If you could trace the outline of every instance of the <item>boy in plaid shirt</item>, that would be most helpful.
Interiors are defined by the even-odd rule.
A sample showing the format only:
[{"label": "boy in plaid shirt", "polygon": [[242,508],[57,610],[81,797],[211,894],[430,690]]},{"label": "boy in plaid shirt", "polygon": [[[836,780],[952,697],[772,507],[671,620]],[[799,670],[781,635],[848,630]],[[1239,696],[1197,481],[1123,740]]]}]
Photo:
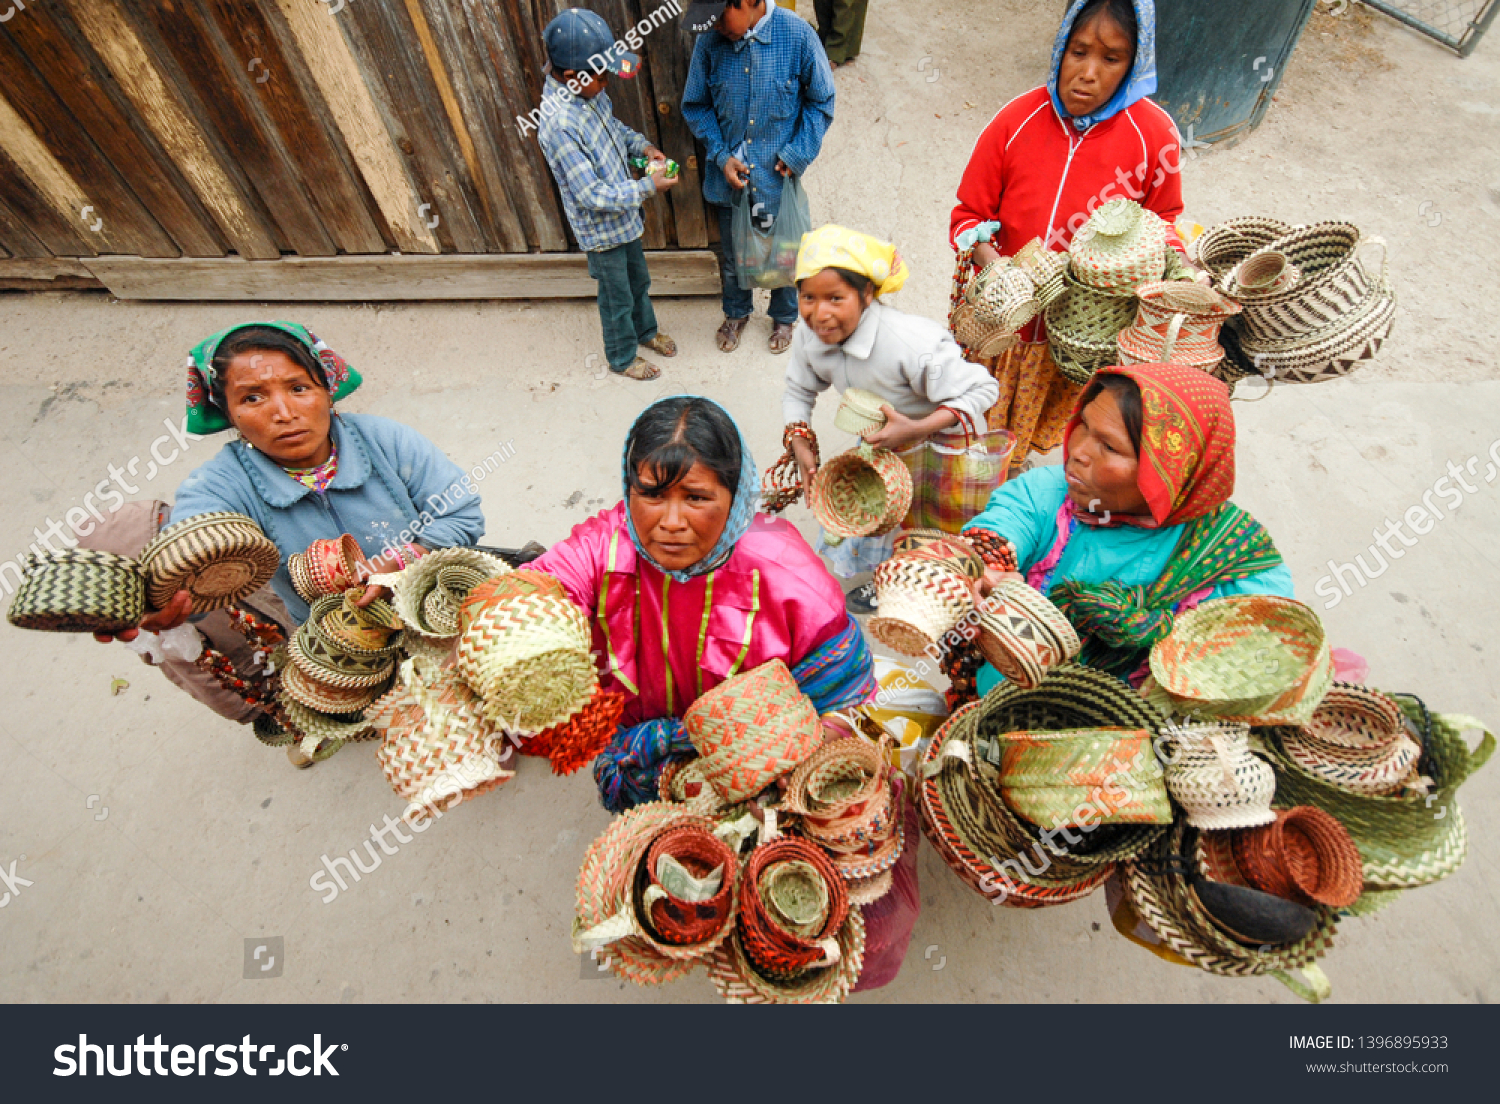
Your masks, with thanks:
[{"label": "boy in plaid shirt", "polygon": [[[679,178],[665,176],[665,155],[613,116],[610,100],[603,90],[605,72],[632,78],[640,65],[638,56],[615,48],[607,23],[594,12],[573,8],[554,17],[543,34],[550,65],[537,126],[539,143],[557,182],[569,223],[599,286],[598,302],[609,369],[634,380],[659,378],[661,369],[636,354],[641,344],[665,357],[676,355],[674,339],[660,331],[649,296],[650,280],[641,240],[644,224],[640,208],[646,198],[674,187]],[[636,181],[629,173],[629,158],[643,156],[660,165]],[[594,59],[607,60],[602,72]]]},{"label": "boy in plaid shirt", "polygon": [[[833,119],[835,95],[831,68],[815,31],[803,20],[769,0],[700,0],[687,9],[681,25],[698,34],[681,105],[684,119],[705,147],[707,159],[720,172],[704,171],[704,195],[716,214],[720,231],[722,303],[725,317],[715,340],[725,353],[736,348],[753,308],[752,292],[739,288],[733,251],[732,208],[735,193],[748,187],[753,212],[764,219],[773,219],[779,209],[783,177],[802,175],[818,155],[824,135]],[[798,312],[796,290],[790,287],[773,290],[768,311],[774,325],[768,346],[774,354],[789,349]]]}]

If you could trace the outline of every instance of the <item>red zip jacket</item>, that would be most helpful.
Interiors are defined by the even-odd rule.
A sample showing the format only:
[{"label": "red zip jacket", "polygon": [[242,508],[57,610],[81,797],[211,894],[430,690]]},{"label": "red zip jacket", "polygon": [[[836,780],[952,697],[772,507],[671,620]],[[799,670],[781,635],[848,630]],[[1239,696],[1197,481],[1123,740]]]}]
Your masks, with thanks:
[{"label": "red zip jacket", "polygon": [[[960,182],[950,224],[950,242],[964,230],[988,220],[1002,223],[996,244],[1002,256],[1010,256],[1034,237],[1042,237],[1050,250],[1066,249],[1094,209],[1113,198],[1131,198],[1173,223],[1182,212],[1179,135],[1171,117],[1151,100],[1144,99],[1079,135],[1068,122],[1060,118],[1044,85],[1017,97],[1001,109],[978,138]],[[1170,238],[1175,247],[1182,248],[1174,233]]]}]

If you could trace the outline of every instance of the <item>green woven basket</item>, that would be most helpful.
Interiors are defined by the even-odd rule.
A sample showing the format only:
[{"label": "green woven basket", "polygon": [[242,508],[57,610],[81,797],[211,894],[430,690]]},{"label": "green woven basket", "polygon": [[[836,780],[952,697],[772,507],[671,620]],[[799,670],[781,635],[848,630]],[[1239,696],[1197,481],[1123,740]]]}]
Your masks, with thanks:
[{"label": "green woven basket", "polygon": [[[1338,788],[1306,772],[1284,752],[1282,737],[1296,729],[1262,729],[1277,777],[1277,806],[1313,805],[1335,816],[1349,831],[1359,849],[1364,867],[1365,886],[1370,889],[1405,889],[1437,881],[1459,869],[1466,854],[1467,833],[1456,796],[1459,785],[1488,761],[1495,748],[1495,738],[1483,722],[1468,715],[1429,713],[1420,700],[1410,695],[1392,695],[1421,738],[1425,749],[1418,769],[1435,783],[1427,797],[1416,794],[1407,797],[1361,795]],[[1461,735],[1467,729],[1478,729],[1483,737],[1472,750]]]},{"label": "green woven basket", "polygon": [[1117,336],[1134,322],[1137,306],[1134,294],[1109,294],[1087,286],[1069,275],[1064,278],[1066,291],[1046,309],[1046,330],[1054,361],[1064,376],[1075,382],[1086,382],[1097,368],[1118,360]]},{"label": "green woven basket", "polygon": [[[999,819],[1025,841],[1034,843],[1040,839],[1039,829],[1016,818],[1000,796],[1000,769],[983,754],[979,741],[992,741],[1006,733],[1056,731],[1086,728],[1121,728],[1145,730],[1154,739],[1161,735],[1167,722],[1164,715],[1119,679],[1076,663],[1053,667],[1038,685],[1030,689],[1003,683],[982,700],[976,713],[975,753],[970,764],[981,794]],[[1159,824],[1102,824],[1078,835],[1079,842],[1053,840],[1066,853],[1055,858],[1054,865],[1066,874],[1102,864],[1123,861],[1140,852],[1165,830]],[[1160,769],[1153,755],[1145,755],[1140,768],[1121,784],[1132,791],[1160,784]]]},{"label": "green woven basket", "polygon": [[[1160,763],[1155,759],[1151,734],[1143,729],[1105,727],[1044,732],[1019,731],[1000,736],[1000,796],[1018,815],[1036,825],[1047,827],[1088,823],[1130,823],[1171,824],[1173,815]],[[1118,785],[1118,778],[1127,774],[1141,782],[1134,790]]]},{"label": "green woven basket", "polygon": [[135,560],[105,552],[76,548],[41,557],[27,556],[24,566],[24,578],[7,613],[8,621],[20,628],[43,631],[117,633],[137,626],[146,611],[146,587],[144,574]]}]

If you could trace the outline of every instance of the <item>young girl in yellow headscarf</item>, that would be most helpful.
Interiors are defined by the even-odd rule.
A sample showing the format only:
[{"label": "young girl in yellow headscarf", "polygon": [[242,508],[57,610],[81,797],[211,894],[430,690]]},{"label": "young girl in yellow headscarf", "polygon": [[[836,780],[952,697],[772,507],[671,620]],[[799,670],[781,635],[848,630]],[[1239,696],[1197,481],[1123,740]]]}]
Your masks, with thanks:
[{"label": "young girl in yellow headscarf", "polygon": [[[802,325],[794,333],[783,396],[784,422],[809,426],[817,395],[831,386],[841,393],[852,387],[872,392],[882,398],[886,424],[863,435],[869,445],[904,453],[910,467],[915,449],[936,435],[955,434],[960,448],[985,425],[985,413],[998,397],[998,385],[983,367],[968,362],[944,324],[899,311],[876,298],[898,291],[909,273],[893,244],[830,223],[803,236],[795,272]],[[894,534],[820,546],[835,571],[847,578],[876,565],[889,554]],[[809,441],[794,433],[789,441],[806,487],[816,464]],[[852,612],[871,612],[873,589],[867,586],[850,593],[848,603]]]}]

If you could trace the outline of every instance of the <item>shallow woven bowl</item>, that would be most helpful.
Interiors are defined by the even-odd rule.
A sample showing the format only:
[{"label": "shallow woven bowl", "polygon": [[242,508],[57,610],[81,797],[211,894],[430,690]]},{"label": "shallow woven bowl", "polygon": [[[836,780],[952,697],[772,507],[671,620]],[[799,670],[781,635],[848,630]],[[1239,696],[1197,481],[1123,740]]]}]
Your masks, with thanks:
[{"label": "shallow woven bowl", "polygon": [[6,615],[9,622],[21,628],[41,631],[117,633],[137,626],[146,612],[146,582],[136,561],[106,552],[77,548],[61,550],[45,557],[28,556],[25,561],[24,576]]},{"label": "shallow woven bowl", "polygon": [[1229,271],[1220,282],[1225,295],[1238,300],[1249,301],[1276,296],[1293,289],[1301,279],[1301,271],[1283,254],[1271,249],[1267,249],[1255,253]]},{"label": "shallow woven bowl", "polygon": [[709,977],[720,997],[730,1004],[841,1004],[854,987],[862,970],[866,940],[866,928],[862,909],[851,908],[836,937],[839,961],[831,966],[805,971],[793,980],[779,980],[766,977],[757,971],[746,956],[738,932],[731,934],[707,961]]},{"label": "shallow woven bowl", "polygon": [[1386,746],[1405,734],[1404,720],[1399,705],[1387,695],[1368,687],[1345,683],[1334,683],[1305,727],[1308,735],[1326,744],[1352,748],[1378,748]]},{"label": "shallow woven bowl", "polygon": [[811,755],[822,738],[817,713],[811,701],[801,691],[784,662],[778,659],[722,682],[696,700],[682,718],[686,733],[701,757],[700,768],[706,781],[727,801],[735,804],[759,793]]},{"label": "shallow woven bowl", "polygon": [[280,564],[280,552],[249,516],[230,512],[217,512],[197,516],[165,527],[143,550],[139,559],[147,581],[147,599],[155,610],[165,608],[179,590],[187,590],[192,597],[192,612],[201,613],[221,609],[250,594],[269,582]]},{"label": "shallow woven bowl", "polygon": [[1257,216],[1249,216],[1231,219],[1209,228],[1193,243],[1198,263],[1217,278],[1222,278],[1247,257],[1292,230],[1291,226],[1279,220]]},{"label": "shallow woven bowl", "polygon": [[957,568],[932,558],[905,555],[891,557],[876,567],[874,578],[879,613],[869,621],[868,630],[876,639],[902,654],[914,656],[920,655],[957,626],[974,608],[973,595],[968,578]]},{"label": "shallow woven bowl", "polygon": [[1305,729],[1299,734],[1289,734],[1281,741],[1284,753],[1306,771],[1348,792],[1376,796],[1398,793],[1415,771],[1421,752],[1421,746],[1402,733],[1387,744],[1375,747],[1353,748],[1325,743],[1307,734]]},{"label": "shallow woven bowl", "polygon": [[1187,712],[1194,710],[1219,716],[1258,717],[1320,669],[1326,641],[1320,620],[1309,607],[1293,600],[1269,595],[1233,596],[1207,602],[1177,619],[1171,633],[1151,649],[1150,664],[1154,681]]},{"label": "shallow woven bowl", "polygon": [[1165,765],[1166,785],[1171,796],[1184,811],[1188,825],[1203,829],[1247,828],[1270,823],[1276,818],[1270,804],[1275,792],[1275,774],[1269,764],[1250,753],[1248,725],[1216,723],[1173,725],[1168,731],[1168,743],[1171,753]]},{"label": "shallow woven bowl", "polygon": [[356,713],[366,708],[380,696],[389,674],[382,676],[379,681],[370,686],[353,688],[333,686],[311,677],[294,663],[283,668],[281,672],[281,689],[296,701],[318,713],[333,715]]},{"label": "shallow woven bowl", "polygon": [[904,462],[893,452],[861,446],[836,457],[817,469],[807,493],[809,507],[828,534],[840,539],[884,534],[899,525],[910,507],[913,493],[911,473]]},{"label": "shallow woven bowl", "polygon": [[881,408],[887,402],[880,395],[864,389],[850,388],[843,392],[839,406],[835,414],[834,423],[836,427],[848,433],[859,436],[883,427],[887,420]]},{"label": "shallow woven bowl", "polygon": [[958,570],[967,577],[977,580],[983,577],[985,569],[984,562],[967,539],[936,529],[919,529],[901,529],[894,541],[892,554],[934,559]]}]

